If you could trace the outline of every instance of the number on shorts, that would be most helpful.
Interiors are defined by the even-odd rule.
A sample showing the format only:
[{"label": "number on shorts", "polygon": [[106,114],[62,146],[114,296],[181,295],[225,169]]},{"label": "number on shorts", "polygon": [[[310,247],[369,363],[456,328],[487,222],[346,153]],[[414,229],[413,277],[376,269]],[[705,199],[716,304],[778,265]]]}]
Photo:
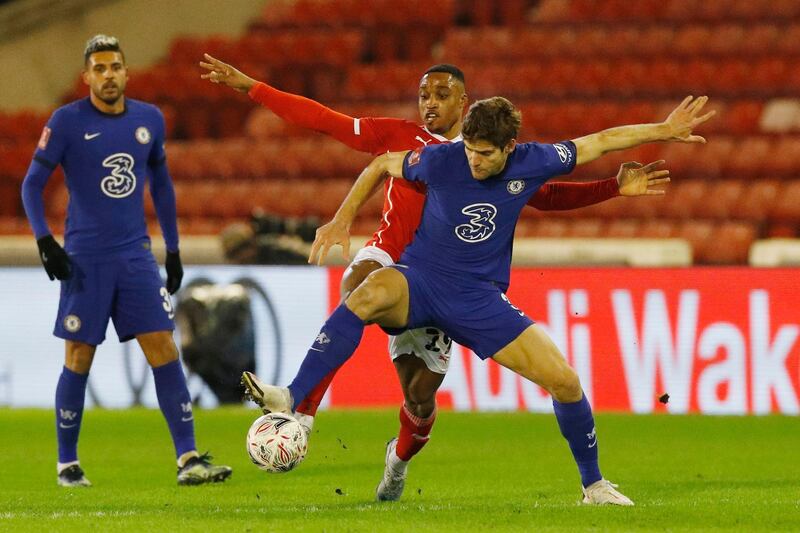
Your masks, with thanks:
[{"label": "number on shorts", "polygon": [[163,309],[167,312],[169,318],[172,319],[174,318],[174,310],[169,293],[165,287],[160,287],[160,294],[163,300],[162,305]]},{"label": "number on shorts", "polygon": [[524,316],[524,312],[522,311],[517,307],[511,303],[507,296],[503,293],[501,293],[501,298],[507,303],[508,303],[511,308],[517,312],[520,316]]},{"label": "number on shorts", "polygon": [[[425,331],[427,335],[431,336],[430,342],[425,346],[426,350],[438,353],[443,352],[449,352],[453,341],[445,334],[439,330],[434,328],[427,328]],[[444,351],[439,345],[440,335],[444,349]]]}]

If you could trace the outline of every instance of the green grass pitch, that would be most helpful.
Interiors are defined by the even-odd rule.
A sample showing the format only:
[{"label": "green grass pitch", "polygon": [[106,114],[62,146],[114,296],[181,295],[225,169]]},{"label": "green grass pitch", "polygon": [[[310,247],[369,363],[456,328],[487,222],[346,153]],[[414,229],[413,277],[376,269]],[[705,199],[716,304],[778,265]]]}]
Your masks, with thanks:
[{"label": "green grass pitch", "polygon": [[82,464],[94,486],[85,490],[56,487],[54,421],[51,410],[0,410],[0,531],[241,531],[246,532],[337,531],[796,531],[800,530],[800,476],[798,472],[800,420],[792,417],[725,417],[597,415],[602,472],[637,503],[634,508],[594,508],[579,505],[579,477],[552,415],[440,413],[430,444],[411,464],[405,495],[400,503],[374,503],[374,489],[382,474],[384,444],[397,430],[396,411],[321,412],[305,462],[291,474],[269,475],[254,468],[244,450],[244,434],[258,412],[240,407],[196,412],[199,447],[235,469],[232,479],[222,485],[194,487],[177,487],[173,454],[164,421],[157,410],[86,411],[80,447]]}]

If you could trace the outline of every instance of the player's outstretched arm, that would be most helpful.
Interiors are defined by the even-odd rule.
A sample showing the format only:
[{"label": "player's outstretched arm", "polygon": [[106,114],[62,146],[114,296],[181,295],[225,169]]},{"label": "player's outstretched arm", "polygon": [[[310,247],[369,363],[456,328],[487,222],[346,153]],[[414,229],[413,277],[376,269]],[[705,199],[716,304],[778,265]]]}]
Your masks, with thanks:
[{"label": "player's outstretched arm", "polygon": [[201,61],[199,65],[207,71],[200,76],[214,83],[223,84],[241,92],[247,92],[251,99],[269,109],[282,119],[291,124],[326,134],[355,150],[372,153],[379,153],[385,151],[378,132],[366,127],[356,127],[357,122],[355,118],[331,109],[314,100],[302,96],[281,91],[263,82],[251,78],[232,66],[205,53],[205,61]]},{"label": "player's outstretched arm", "polygon": [[716,111],[710,111],[701,115],[701,111],[708,100],[707,96],[696,98],[688,95],[670,114],[665,121],[658,123],[630,125],[612,128],[572,140],[577,148],[577,157],[576,164],[580,165],[594,160],[609,152],[631,148],[648,142],[670,141],[692,143],[706,143],[705,137],[693,134],[693,130],[714,116]]},{"label": "player's outstretched arm", "polygon": [[585,182],[550,182],[543,185],[529,201],[527,205],[540,210],[570,210],[597,204],[618,196],[664,195],[665,191],[661,189],[656,189],[655,186],[670,183],[669,170],[656,170],[666,161],[660,160],[646,165],[634,162],[623,163],[616,177],[605,180],[600,180]]},{"label": "player's outstretched arm", "polygon": [[388,175],[399,177],[403,177],[403,162],[408,151],[402,152],[391,152],[378,156],[363,170],[359,177],[353,185],[331,221],[317,229],[315,239],[311,247],[308,263],[321,265],[325,262],[329,250],[337,244],[342,246],[345,259],[349,261],[350,228],[359,210],[363,205],[374,193]]}]

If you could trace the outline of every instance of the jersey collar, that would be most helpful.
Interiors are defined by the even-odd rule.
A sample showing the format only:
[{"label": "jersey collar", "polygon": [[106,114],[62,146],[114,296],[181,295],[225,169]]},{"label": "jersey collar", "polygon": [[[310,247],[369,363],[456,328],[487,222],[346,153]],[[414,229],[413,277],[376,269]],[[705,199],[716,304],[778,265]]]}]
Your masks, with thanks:
[{"label": "jersey collar", "polygon": [[91,101],[91,97],[85,97],[85,101],[90,109],[96,113],[103,117],[110,118],[121,118],[127,115],[129,107],[128,99],[126,98],[125,102],[125,106],[123,112],[118,114],[114,114],[106,113],[97,108]]},{"label": "jersey collar", "polygon": [[441,135],[430,132],[424,125],[423,129],[431,136],[441,142],[446,143],[454,143],[459,142],[463,140],[461,133],[456,137],[452,139],[449,139]]}]

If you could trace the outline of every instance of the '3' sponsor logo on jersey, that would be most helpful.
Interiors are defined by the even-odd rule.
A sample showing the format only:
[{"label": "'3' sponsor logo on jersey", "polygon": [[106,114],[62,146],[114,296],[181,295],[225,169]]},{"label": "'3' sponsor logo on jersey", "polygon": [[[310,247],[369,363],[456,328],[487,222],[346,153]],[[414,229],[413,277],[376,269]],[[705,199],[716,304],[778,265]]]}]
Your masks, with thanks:
[{"label": "'3' sponsor logo on jersey", "polygon": [[134,164],[134,159],[130,154],[124,153],[115,153],[105,158],[101,165],[111,169],[111,174],[103,178],[100,185],[103,192],[108,196],[114,198],[123,198],[128,196],[136,189],[136,177],[133,172]]},{"label": "'3' sponsor logo on jersey", "polygon": [[497,209],[494,205],[486,203],[478,203],[464,207],[461,212],[472,219],[467,223],[456,226],[455,231],[457,237],[463,241],[471,243],[475,243],[483,241],[489,238],[493,233],[496,227],[494,221],[494,219],[497,213]]}]

